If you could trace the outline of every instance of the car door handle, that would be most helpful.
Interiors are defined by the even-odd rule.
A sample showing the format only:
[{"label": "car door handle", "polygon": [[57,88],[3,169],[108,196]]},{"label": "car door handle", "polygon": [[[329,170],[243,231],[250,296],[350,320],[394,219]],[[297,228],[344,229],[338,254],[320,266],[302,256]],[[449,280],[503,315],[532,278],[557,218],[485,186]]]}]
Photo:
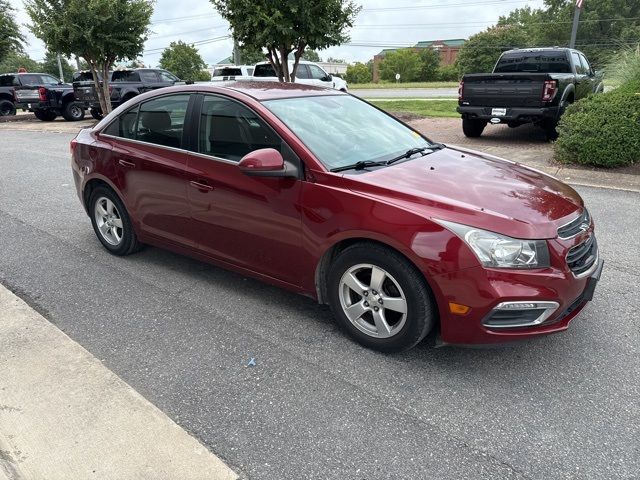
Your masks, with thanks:
[{"label": "car door handle", "polygon": [[195,181],[190,181],[190,185],[195,188],[202,191],[210,191],[214,190],[214,187],[210,185],[203,183]]},{"label": "car door handle", "polygon": [[119,159],[118,162],[121,166],[131,168],[135,168],[136,164],[134,162],[130,162],[123,159]]}]

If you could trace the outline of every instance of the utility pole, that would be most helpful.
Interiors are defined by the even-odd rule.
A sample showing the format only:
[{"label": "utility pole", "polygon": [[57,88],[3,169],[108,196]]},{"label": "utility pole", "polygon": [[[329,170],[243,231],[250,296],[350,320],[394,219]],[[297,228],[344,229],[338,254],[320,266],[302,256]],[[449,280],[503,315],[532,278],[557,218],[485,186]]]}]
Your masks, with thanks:
[{"label": "utility pole", "polygon": [[573,25],[570,43],[569,47],[573,49],[575,47],[579,22],[580,15],[582,8],[584,4],[584,0],[576,0]]},{"label": "utility pole", "polygon": [[57,56],[57,60],[59,71],[60,80],[63,82],[65,81],[62,67],[61,58],[60,54],[58,52]]},{"label": "utility pole", "polygon": [[76,55],[75,57],[77,69],[79,71],[81,70],[81,66],[79,57]]}]

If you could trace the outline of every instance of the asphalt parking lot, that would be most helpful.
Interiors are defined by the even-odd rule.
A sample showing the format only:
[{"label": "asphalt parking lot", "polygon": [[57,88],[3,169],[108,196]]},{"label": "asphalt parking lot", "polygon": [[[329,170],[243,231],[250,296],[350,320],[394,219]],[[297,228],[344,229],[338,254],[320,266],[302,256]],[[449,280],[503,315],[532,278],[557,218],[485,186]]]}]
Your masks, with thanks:
[{"label": "asphalt parking lot", "polygon": [[[638,324],[640,193],[577,186],[595,218],[605,270],[595,298],[565,333],[519,344],[488,349],[435,348],[428,342],[403,355],[385,355],[369,351],[351,342],[333,323],[329,310],[304,297],[153,247],[127,258],[112,257],[101,247],[77,198],[70,171],[68,142],[74,134],[0,130],[0,282],[13,290],[243,476],[258,479],[309,478],[363,479],[556,478],[600,479],[637,478],[640,467],[640,329]],[[252,357],[257,366],[246,367]]]}]

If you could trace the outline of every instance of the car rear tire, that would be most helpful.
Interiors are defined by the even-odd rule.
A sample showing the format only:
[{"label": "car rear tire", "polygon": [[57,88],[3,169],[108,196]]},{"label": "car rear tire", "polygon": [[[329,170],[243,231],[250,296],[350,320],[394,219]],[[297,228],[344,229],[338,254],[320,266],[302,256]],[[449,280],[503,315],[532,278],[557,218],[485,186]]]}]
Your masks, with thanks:
[{"label": "car rear tire", "polygon": [[92,108],[91,107],[90,112],[91,116],[95,119],[97,120],[101,120],[103,117],[102,111],[100,109]]},{"label": "car rear tire", "polygon": [[14,103],[8,100],[0,100],[0,116],[11,116],[16,115],[16,109]]},{"label": "car rear tire", "polygon": [[141,246],[134,231],[130,217],[123,203],[115,192],[109,188],[100,186],[96,188],[90,195],[88,209],[94,231],[99,240],[106,249],[114,255],[123,256],[131,254],[139,250]]},{"label": "car rear tire", "polygon": [[62,114],[63,118],[68,121],[79,121],[84,119],[85,113],[84,106],[79,102],[69,102],[63,107]]},{"label": "car rear tire", "polygon": [[484,120],[470,119],[463,119],[462,124],[463,132],[466,137],[472,138],[476,138],[481,136],[488,122]]},{"label": "car rear tire", "polygon": [[34,111],[34,116],[35,114],[36,118],[42,121],[46,121],[49,122],[54,120],[57,118],[57,114],[54,111],[50,110],[45,110],[39,109]]},{"label": "car rear tire", "polygon": [[431,292],[422,274],[404,257],[396,251],[375,243],[360,243],[347,248],[339,254],[330,267],[327,286],[329,304],[338,322],[349,334],[352,338],[366,347],[386,352],[397,352],[409,349],[418,344],[432,329],[436,321],[437,314],[433,303]]}]

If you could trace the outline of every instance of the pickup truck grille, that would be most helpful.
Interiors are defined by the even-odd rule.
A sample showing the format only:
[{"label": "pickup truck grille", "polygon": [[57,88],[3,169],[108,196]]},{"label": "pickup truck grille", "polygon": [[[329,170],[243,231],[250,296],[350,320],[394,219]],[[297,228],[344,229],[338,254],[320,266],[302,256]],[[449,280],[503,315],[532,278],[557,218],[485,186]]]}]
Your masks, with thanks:
[{"label": "pickup truck grille", "polygon": [[574,275],[579,277],[588,271],[595,263],[597,261],[598,253],[597,241],[594,235],[590,235],[585,241],[569,250],[566,257],[567,264]]},{"label": "pickup truck grille", "polygon": [[588,229],[591,223],[590,215],[587,209],[585,208],[580,216],[579,216],[568,224],[562,226],[557,230],[559,238],[564,240],[569,239]]}]

